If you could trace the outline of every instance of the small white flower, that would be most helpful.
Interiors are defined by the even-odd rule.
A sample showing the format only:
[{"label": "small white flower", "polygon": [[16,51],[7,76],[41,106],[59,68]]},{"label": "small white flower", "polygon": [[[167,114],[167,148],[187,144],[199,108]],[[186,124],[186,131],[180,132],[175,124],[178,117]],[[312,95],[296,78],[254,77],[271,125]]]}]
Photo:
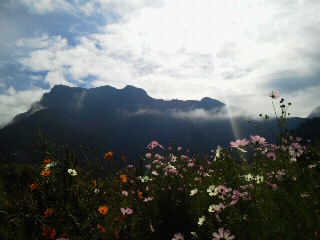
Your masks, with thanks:
[{"label": "small white flower", "polygon": [[190,195],[191,196],[195,195],[198,191],[198,189],[196,187],[193,191],[192,189]]},{"label": "small white flower", "polygon": [[76,170],[74,169],[68,169],[68,173],[73,176],[76,176],[77,174]]},{"label": "small white flower", "polygon": [[215,209],[216,205],[212,204],[214,205],[210,205],[208,209],[209,212],[211,213],[215,211]]},{"label": "small white flower", "polygon": [[203,225],[203,224],[206,219],[207,218],[203,215],[200,219],[199,217],[198,224],[199,226]]}]

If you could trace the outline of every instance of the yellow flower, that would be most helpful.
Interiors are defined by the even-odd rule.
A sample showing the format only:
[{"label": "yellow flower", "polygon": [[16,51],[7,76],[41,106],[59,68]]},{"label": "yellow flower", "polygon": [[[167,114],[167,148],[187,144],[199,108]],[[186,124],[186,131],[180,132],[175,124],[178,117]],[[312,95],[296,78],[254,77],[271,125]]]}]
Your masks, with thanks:
[{"label": "yellow flower", "polygon": [[108,213],[108,207],[106,206],[101,206],[98,208],[98,212],[99,211],[101,215],[104,215]]}]

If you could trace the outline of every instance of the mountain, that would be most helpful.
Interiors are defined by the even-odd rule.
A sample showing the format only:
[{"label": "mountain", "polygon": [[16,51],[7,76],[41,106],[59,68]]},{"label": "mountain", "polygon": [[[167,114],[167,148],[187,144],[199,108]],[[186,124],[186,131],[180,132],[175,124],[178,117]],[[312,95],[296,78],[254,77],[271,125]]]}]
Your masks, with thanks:
[{"label": "mountain", "polygon": [[310,112],[310,115],[309,113],[308,118],[311,118],[320,117],[320,106],[319,106],[315,108]]},{"label": "mountain", "polygon": [[[59,146],[68,145],[79,157],[81,153],[79,145],[89,148],[92,157],[102,158],[105,152],[110,151],[114,152],[114,158],[119,159],[123,153],[131,164],[137,161],[145,153],[145,147],[154,139],[166,146],[172,145],[176,147],[181,146],[194,152],[209,154],[211,149],[215,149],[217,145],[229,146],[229,142],[237,138],[243,138],[258,132],[253,126],[263,124],[257,120],[248,125],[248,119],[240,116],[231,118],[226,114],[232,114],[241,110],[227,105],[217,100],[206,97],[199,101],[191,100],[184,101],[175,99],[168,101],[152,98],[142,89],[127,85],[124,89],[117,89],[110,86],[105,86],[89,89],[59,85],[53,87],[49,93],[45,93],[39,102],[34,103],[30,109],[25,113],[17,115],[10,124],[0,130],[0,161],[22,163],[40,163],[43,159],[41,148],[36,132],[39,128],[45,133]],[[290,128],[296,127],[304,119],[292,118],[289,123]],[[271,128],[276,129],[276,122],[270,121]]]}]

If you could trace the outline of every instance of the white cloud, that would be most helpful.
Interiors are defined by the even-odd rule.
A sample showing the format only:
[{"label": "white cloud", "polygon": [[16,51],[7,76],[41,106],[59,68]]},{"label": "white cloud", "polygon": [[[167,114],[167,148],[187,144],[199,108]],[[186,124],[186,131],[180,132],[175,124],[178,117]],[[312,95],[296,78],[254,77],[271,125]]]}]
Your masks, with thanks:
[{"label": "white cloud", "polygon": [[0,95],[0,125],[2,125],[6,124],[12,120],[16,115],[27,111],[31,106],[33,102],[39,101],[41,97],[46,91],[42,89],[36,89],[38,88],[27,90],[21,91],[17,91],[11,86],[5,93]]},{"label": "white cloud", "polygon": [[44,14],[48,12],[60,11],[62,10],[69,11],[73,11],[73,7],[68,1],[64,0],[20,0],[20,2],[26,6],[31,10],[35,12],[40,14]]},{"label": "white cloud", "polygon": [[[88,87],[108,84],[120,88],[128,84],[143,88],[152,96],[158,98],[200,99],[206,96],[218,99],[226,103],[247,109],[257,115],[264,106],[263,114],[269,114],[273,111],[267,94],[282,84],[272,80],[284,78],[288,72],[302,80],[320,74],[318,67],[320,63],[320,40],[319,19],[320,2],[314,0],[308,1],[288,0],[284,1],[268,0],[249,1],[199,0],[166,0],[157,5],[145,0],[125,1],[93,0],[81,5],[84,12],[89,15],[97,11],[114,12],[123,19],[101,28],[101,33],[80,38],[76,47],[69,46],[66,40],[60,37],[49,37],[45,35],[41,38],[28,40],[24,39],[17,43],[20,47],[32,48],[31,52],[20,59],[20,63],[33,71],[49,71],[46,80],[52,85],[58,83],[76,84],[83,83],[88,76],[93,76],[95,80],[87,83]],[[284,94],[294,102],[297,107],[296,114],[305,117],[319,100],[320,86],[310,81],[307,85],[315,90],[303,95],[307,89],[294,88],[292,95]],[[66,74],[74,79],[72,83],[66,81]],[[303,104],[306,99],[310,100],[310,107]]]}]

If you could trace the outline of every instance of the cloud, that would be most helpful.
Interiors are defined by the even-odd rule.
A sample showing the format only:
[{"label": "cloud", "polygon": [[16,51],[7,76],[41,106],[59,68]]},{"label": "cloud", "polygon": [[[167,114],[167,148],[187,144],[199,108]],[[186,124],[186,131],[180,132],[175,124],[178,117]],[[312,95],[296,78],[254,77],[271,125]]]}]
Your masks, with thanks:
[{"label": "cloud", "polygon": [[175,109],[165,110],[152,109],[148,108],[139,109],[135,112],[121,111],[125,115],[130,117],[135,116],[152,115],[165,116],[174,118],[179,119],[195,121],[199,122],[206,121],[204,122],[217,121],[224,120],[232,118],[253,119],[257,118],[242,109],[236,108],[231,106],[227,106],[229,107],[215,108],[210,110],[206,110],[202,108],[191,109],[186,111],[182,110]]},{"label": "cloud", "polygon": [[39,14],[44,14],[49,12],[60,11],[74,11],[74,9],[72,5],[67,1],[63,0],[20,0],[21,3],[26,6],[32,11]]},{"label": "cloud", "polygon": [[[320,2],[315,0],[308,1],[288,0],[284,1],[268,0],[249,1],[197,0],[184,1],[180,0],[173,1],[165,0],[157,4],[147,0],[125,1],[93,0],[91,1],[74,1],[71,7],[87,15],[93,15],[98,12],[113,13],[118,17],[99,29],[97,33],[78,36],[76,44],[71,45],[65,37],[45,35],[31,39],[22,38],[16,43],[19,50],[18,61],[25,69],[36,73],[40,71],[47,72],[44,80],[52,86],[58,83],[91,87],[110,85],[121,88],[128,84],[143,88],[152,96],[158,98],[200,99],[206,96],[218,99],[223,102],[245,108],[257,114],[261,112],[261,106],[265,107],[263,115],[272,113],[272,106],[269,102],[268,94],[273,90],[279,90],[281,95],[291,98],[298,95],[296,115],[303,116],[314,107],[301,104],[306,99],[310,99],[310,105],[315,105],[319,98],[320,87],[317,83],[318,69],[320,62],[320,39],[319,20]],[[316,90],[302,95],[312,85]],[[51,6],[52,1],[46,1],[47,6]],[[308,79],[303,82],[297,79]],[[52,7],[52,11],[58,11]]]},{"label": "cloud", "polygon": [[224,120],[232,118],[252,119],[252,115],[249,114],[243,111],[242,109],[234,108],[229,109],[228,107],[222,107],[224,108],[219,108],[210,110],[208,111],[204,109],[196,109],[188,111],[176,111],[172,112],[172,116],[179,119],[187,119],[195,121],[211,121]]},{"label": "cloud", "polygon": [[5,93],[0,95],[0,113],[1,111],[0,120],[0,125],[2,125],[6,124],[12,120],[16,115],[26,111],[31,107],[32,103],[37,102],[46,91],[42,89],[33,89],[22,91],[17,91],[11,86]]}]

